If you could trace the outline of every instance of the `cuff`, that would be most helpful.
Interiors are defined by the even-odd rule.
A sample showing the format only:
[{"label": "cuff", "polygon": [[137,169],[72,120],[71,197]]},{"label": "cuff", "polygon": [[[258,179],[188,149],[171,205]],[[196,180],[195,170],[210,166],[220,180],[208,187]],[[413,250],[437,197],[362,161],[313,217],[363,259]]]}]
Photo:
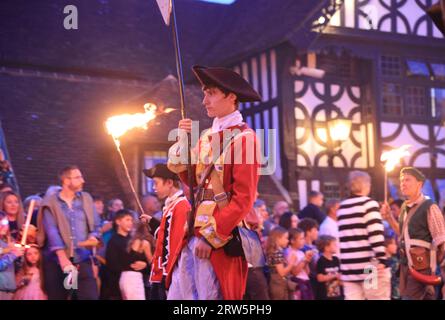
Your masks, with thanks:
[{"label": "cuff", "polygon": [[439,236],[434,238],[432,244],[435,248],[439,247],[441,244],[445,243],[445,235],[441,235]]},{"label": "cuff", "polygon": [[63,246],[53,246],[55,247],[50,247],[50,251],[55,253],[57,250],[63,250],[67,249]]},{"label": "cuff", "polygon": [[88,237],[89,238],[93,237],[97,239],[98,240],[100,240],[100,233],[98,232],[93,232],[89,234]]},{"label": "cuff", "polygon": [[231,235],[227,237],[217,233],[216,228],[216,222],[213,216],[209,218],[209,222],[204,225],[200,228],[199,232],[210,245],[215,249],[217,249],[223,247],[232,237]]}]

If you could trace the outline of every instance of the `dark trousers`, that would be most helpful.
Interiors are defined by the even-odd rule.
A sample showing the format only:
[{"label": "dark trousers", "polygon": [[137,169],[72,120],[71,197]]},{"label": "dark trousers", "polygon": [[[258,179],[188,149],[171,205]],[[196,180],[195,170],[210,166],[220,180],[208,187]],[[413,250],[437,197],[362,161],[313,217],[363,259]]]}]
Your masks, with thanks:
[{"label": "dark trousers", "polygon": [[244,297],[245,300],[270,300],[268,286],[266,277],[264,273],[263,267],[258,267],[256,268],[249,268],[247,278],[246,289]]},{"label": "dark trousers", "polygon": [[91,259],[74,265],[78,267],[77,285],[77,289],[67,290],[64,286],[64,282],[68,274],[64,274],[60,266],[54,257],[46,257],[43,259],[44,281],[44,286],[49,300],[65,300],[69,299],[78,300],[98,300],[98,290],[96,280],[93,272]]},{"label": "dark trousers", "polygon": [[165,278],[164,276],[161,283],[152,283],[150,287],[150,300],[167,300],[167,298],[165,286]]},{"label": "dark trousers", "polygon": [[[413,278],[409,272],[408,266],[404,264],[400,264],[400,295],[403,300],[436,300],[436,295],[434,287],[431,285],[427,285],[418,281]],[[430,269],[423,271],[418,271],[424,274],[430,274]]]}]

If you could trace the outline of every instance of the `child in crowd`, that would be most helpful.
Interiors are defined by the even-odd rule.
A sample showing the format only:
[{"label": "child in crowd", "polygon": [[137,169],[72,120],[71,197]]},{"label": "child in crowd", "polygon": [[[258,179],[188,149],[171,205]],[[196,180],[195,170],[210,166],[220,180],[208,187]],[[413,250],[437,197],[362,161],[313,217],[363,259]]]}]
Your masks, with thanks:
[{"label": "child in crowd", "polygon": [[43,285],[42,276],[43,272],[41,264],[42,260],[41,257],[41,253],[39,249],[36,245],[31,245],[31,247],[25,250],[23,267],[17,274],[16,278],[17,290],[14,295],[13,300],[47,300],[47,297],[43,290]]},{"label": "child in crowd", "polygon": [[15,268],[14,263],[19,257],[23,256],[24,251],[23,247],[15,247],[13,241],[12,243],[9,228],[9,221],[5,213],[0,211],[0,300],[11,300],[13,296],[13,293],[16,289],[15,272]]},{"label": "child in crowd", "polygon": [[122,271],[124,270],[128,244],[131,239],[131,232],[133,228],[133,216],[128,210],[120,210],[115,214],[113,225],[114,233],[109,242],[106,249],[106,268],[108,276],[106,294],[104,294],[104,299],[113,300],[118,300],[122,299],[119,283]]},{"label": "child in crowd", "polygon": [[317,300],[343,300],[342,288],[340,278],[340,261],[335,255],[338,251],[337,241],[333,236],[323,235],[318,240],[318,249],[321,255],[317,263],[317,274],[318,288],[316,296]]},{"label": "child in crowd", "polygon": [[122,296],[124,300],[146,300],[145,287],[145,283],[149,274],[149,268],[152,261],[152,251],[150,242],[147,240],[152,237],[149,232],[147,224],[140,222],[137,226],[133,236],[129,242],[127,250],[127,261],[121,274],[119,284]]},{"label": "child in crowd", "polygon": [[281,227],[277,227],[270,232],[267,241],[266,248],[267,264],[270,269],[270,277],[269,284],[270,298],[273,300],[288,300],[289,298],[288,280],[287,278],[291,271],[296,260],[296,255],[289,258],[289,265],[286,261],[283,250],[286,248],[289,242],[289,238],[288,231]]},{"label": "child in crowd", "polygon": [[316,292],[317,286],[317,282],[316,278],[317,272],[317,262],[319,257],[319,253],[315,244],[314,243],[318,237],[318,230],[319,226],[317,220],[310,218],[304,218],[299,222],[298,227],[303,230],[305,239],[305,244],[302,250],[304,253],[308,251],[312,251],[313,253],[312,259],[309,265],[309,269],[310,271],[309,276],[313,292]]},{"label": "child in crowd", "polygon": [[399,283],[399,270],[400,264],[399,259],[397,255],[397,243],[395,238],[385,238],[385,246],[386,254],[388,265],[391,269],[391,300],[400,300]]},{"label": "child in crowd", "polygon": [[304,232],[300,229],[290,229],[289,234],[290,246],[284,251],[289,264],[292,257],[296,257],[291,272],[291,280],[297,284],[296,290],[290,293],[290,300],[313,300],[314,297],[309,278],[309,263],[312,261],[313,251],[308,249],[304,254],[302,250],[305,243]]}]

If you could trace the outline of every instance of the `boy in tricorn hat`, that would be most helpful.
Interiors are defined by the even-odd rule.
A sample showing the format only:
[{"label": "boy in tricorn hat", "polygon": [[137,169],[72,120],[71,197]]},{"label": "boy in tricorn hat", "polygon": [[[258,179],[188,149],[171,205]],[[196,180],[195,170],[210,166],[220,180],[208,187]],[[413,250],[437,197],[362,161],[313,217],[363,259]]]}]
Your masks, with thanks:
[{"label": "boy in tricorn hat", "polygon": [[[196,211],[192,227],[192,235],[182,252],[178,266],[174,271],[172,285],[168,294],[168,299],[193,299],[205,300],[226,299],[242,299],[245,289],[248,270],[237,231],[243,220],[252,209],[257,189],[259,165],[257,159],[258,146],[255,133],[243,121],[242,115],[237,109],[239,102],[249,102],[260,101],[261,97],[239,74],[227,68],[194,66],[192,70],[202,86],[204,95],[203,104],[209,117],[214,118],[212,128],[202,135],[193,154],[193,159],[198,158],[192,166],[194,176],[192,184],[197,190]],[[173,171],[178,173],[181,179],[188,184],[186,163],[176,159],[184,156],[184,138],[170,148],[168,166]],[[179,122],[179,128],[191,133],[193,120],[185,119]]]},{"label": "boy in tricorn hat", "polygon": [[184,195],[181,189],[178,176],[169,170],[165,164],[157,164],[155,167],[143,170],[144,174],[149,178],[153,179],[155,192],[160,199],[166,199],[163,209],[163,213],[159,228],[155,232],[156,242],[156,246],[153,257],[150,277],[150,281],[152,288],[150,296],[152,300],[166,300],[165,290],[169,288],[173,269],[177,261],[186,239],[186,229],[187,215],[190,210],[190,205],[187,199]]},{"label": "boy in tricorn hat", "polygon": [[[443,264],[445,239],[445,223],[443,215],[438,206],[430,199],[423,195],[422,188],[426,179],[421,171],[412,167],[404,167],[400,173],[400,185],[401,193],[406,199],[402,206],[399,219],[400,247],[401,258],[400,271],[400,294],[403,299],[409,299],[424,300],[435,299],[435,291],[432,282],[436,281],[435,272],[437,264]],[[387,205],[381,210],[389,211]]]}]

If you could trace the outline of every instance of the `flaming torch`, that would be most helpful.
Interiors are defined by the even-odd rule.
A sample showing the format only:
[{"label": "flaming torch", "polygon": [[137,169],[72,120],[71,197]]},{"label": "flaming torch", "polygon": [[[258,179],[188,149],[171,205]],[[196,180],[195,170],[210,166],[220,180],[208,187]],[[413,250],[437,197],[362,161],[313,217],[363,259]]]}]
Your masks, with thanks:
[{"label": "flaming torch", "polygon": [[381,161],[385,163],[384,168],[385,166],[384,185],[384,199],[385,203],[387,202],[388,198],[388,173],[394,170],[395,166],[400,163],[401,159],[407,156],[410,156],[410,152],[407,150],[412,146],[408,145],[404,145],[399,148],[395,149],[382,153],[381,157]]},{"label": "flaming torch", "polygon": [[121,160],[129,184],[141,214],[145,214],[131,179],[128,168],[120,147],[120,141],[119,139],[129,131],[136,128],[142,129],[146,130],[149,122],[156,118],[156,116],[164,113],[168,113],[174,110],[170,108],[164,109],[160,109],[155,104],[149,103],[144,105],[145,113],[125,114],[109,117],[105,124],[108,132],[112,137]]}]

